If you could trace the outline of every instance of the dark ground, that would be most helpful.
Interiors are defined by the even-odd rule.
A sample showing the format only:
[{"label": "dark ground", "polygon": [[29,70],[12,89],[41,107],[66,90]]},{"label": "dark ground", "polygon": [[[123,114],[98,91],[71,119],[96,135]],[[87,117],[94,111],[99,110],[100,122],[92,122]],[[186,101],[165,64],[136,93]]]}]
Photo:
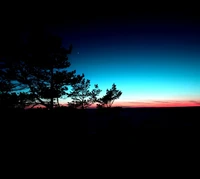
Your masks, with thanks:
[{"label": "dark ground", "polygon": [[75,134],[124,134],[131,133],[140,129],[199,129],[200,111],[200,107],[177,107],[175,108],[114,108],[109,110],[105,110],[89,109],[83,111],[81,110],[75,110],[64,108],[52,112],[38,109],[22,111],[1,111],[1,126],[2,130],[7,131],[13,132],[24,131],[51,131]]},{"label": "dark ground", "polygon": [[[8,111],[1,112],[0,128],[1,136],[1,150],[2,158],[5,157],[3,166],[8,166],[7,163],[13,165],[15,169],[22,162],[28,168],[33,168],[28,164],[33,163],[34,167],[41,167],[41,171],[46,166],[50,165],[54,167],[56,165],[64,167],[70,170],[66,163],[77,171],[78,164],[82,169],[84,165],[89,173],[92,168],[88,166],[88,162],[93,167],[97,168],[100,161],[102,166],[101,170],[107,163],[109,170],[114,164],[120,166],[131,166],[131,170],[135,171],[134,164],[140,167],[145,172],[144,164],[151,170],[157,173],[158,166],[167,169],[164,174],[169,172],[174,164],[174,171],[182,164],[186,166],[193,164],[196,166],[197,157],[199,154],[199,116],[200,108],[140,108],[136,109],[113,109],[109,111],[85,110],[87,111],[76,110],[74,111],[65,109],[55,112],[33,110],[33,111],[18,112]],[[180,173],[186,172],[182,166]],[[188,163],[187,159],[193,160]],[[154,167],[152,170],[150,166]],[[23,173],[25,168],[23,167]]]}]

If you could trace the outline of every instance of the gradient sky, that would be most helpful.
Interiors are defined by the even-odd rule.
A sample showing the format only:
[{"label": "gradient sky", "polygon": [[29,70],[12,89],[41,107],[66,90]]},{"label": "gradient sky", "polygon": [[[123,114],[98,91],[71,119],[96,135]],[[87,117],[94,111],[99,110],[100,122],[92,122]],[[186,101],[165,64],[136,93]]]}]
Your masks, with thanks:
[{"label": "gradient sky", "polygon": [[76,69],[78,73],[84,73],[86,78],[90,79],[93,86],[96,82],[103,91],[101,95],[105,94],[105,90],[111,87],[112,83],[116,83],[118,89],[120,89],[123,93],[119,100],[115,101],[115,105],[126,106],[183,106],[200,105],[200,25],[194,21],[189,20],[157,17],[152,17],[147,19],[143,18],[134,18],[131,15],[122,17],[104,18],[92,21],[86,24],[82,23],[76,24],[71,28],[63,26],[60,28],[56,28],[53,30],[64,38],[64,44],[66,48],[69,43],[73,44],[74,48],[72,53],[69,57],[71,64],[71,69]]},{"label": "gradient sky", "polygon": [[49,30],[63,38],[63,45],[67,48],[69,44],[73,44],[73,49],[72,54],[68,56],[71,63],[70,70],[76,70],[80,74],[84,73],[86,78],[91,80],[92,86],[97,83],[102,91],[101,95],[105,94],[106,89],[111,87],[114,82],[123,93],[122,96],[114,104],[117,106],[135,107],[144,106],[189,106],[200,105],[200,25],[197,19],[179,15],[159,14],[147,14],[128,13],[121,15],[108,12],[103,16],[95,14],[81,17],[85,20],[75,19],[69,23],[67,20],[63,23],[46,25]]}]

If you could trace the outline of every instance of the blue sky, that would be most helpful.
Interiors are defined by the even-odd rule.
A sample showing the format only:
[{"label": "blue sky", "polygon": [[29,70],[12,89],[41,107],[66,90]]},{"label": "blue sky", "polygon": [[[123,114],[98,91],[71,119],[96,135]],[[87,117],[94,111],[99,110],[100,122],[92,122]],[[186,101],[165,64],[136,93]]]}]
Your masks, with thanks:
[{"label": "blue sky", "polygon": [[117,86],[123,93],[119,100],[115,102],[119,104],[130,102],[137,104],[138,102],[145,103],[150,103],[154,106],[154,102],[161,102],[159,103],[170,102],[173,106],[173,102],[191,103],[195,102],[197,104],[200,100],[200,33],[200,25],[187,21],[179,21],[177,22],[156,20],[158,21],[111,21],[110,23],[104,22],[77,26],[71,29],[67,28],[58,28],[55,32],[63,37],[63,42],[66,47],[72,42],[74,48],[69,58],[71,65],[70,69],[76,69],[78,73],[84,73],[86,78],[90,79],[92,85],[97,83],[103,91],[102,96],[106,89],[111,87],[112,83],[116,83]]}]

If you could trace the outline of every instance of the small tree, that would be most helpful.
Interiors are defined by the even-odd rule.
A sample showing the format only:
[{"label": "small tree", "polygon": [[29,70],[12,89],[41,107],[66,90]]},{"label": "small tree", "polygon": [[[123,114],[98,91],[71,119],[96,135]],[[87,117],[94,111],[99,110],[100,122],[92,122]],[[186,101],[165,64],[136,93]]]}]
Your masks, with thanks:
[{"label": "small tree", "polygon": [[0,94],[7,94],[12,91],[13,87],[13,86],[10,80],[6,78],[6,72],[2,69],[0,69]]},{"label": "small tree", "polygon": [[97,84],[94,85],[94,89],[90,91],[90,80],[86,80],[83,78],[80,83],[79,83],[72,85],[72,89],[68,96],[72,98],[72,102],[68,103],[69,105],[69,106],[77,108],[82,107],[80,108],[84,109],[90,106],[96,102],[97,101],[97,97],[100,93],[102,90],[99,89]]},{"label": "small tree", "polygon": [[24,108],[28,107],[32,108],[38,105],[39,104],[35,103],[35,98],[33,94],[29,94],[24,92],[20,92],[18,95],[18,100],[17,107],[22,109],[26,109]]},{"label": "small tree", "polygon": [[22,89],[19,85],[11,81],[10,77],[8,75],[7,71],[4,69],[0,69],[0,108],[9,109],[20,108],[24,108],[33,104],[34,100],[33,95],[22,92],[24,93],[18,93],[17,91]]},{"label": "small tree", "polygon": [[13,89],[16,87],[11,81],[8,77],[7,72],[7,70],[3,68],[3,66],[1,63],[0,68],[0,108],[3,109],[1,108],[7,109],[7,108],[11,109],[12,108],[16,108],[16,107],[18,103],[18,97],[16,93],[13,93]]},{"label": "small tree", "polygon": [[116,99],[118,99],[122,94],[122,93],[119,89],[118,91],[115,84],[113,84],[111,89],[107,89],[106,91],[106,95],[105,95],[101,98],[96,101],[100,103],[101,104],[97,104],[97,107],[100,108],[100,106],[103,107],[108,107],[110,108]]}]

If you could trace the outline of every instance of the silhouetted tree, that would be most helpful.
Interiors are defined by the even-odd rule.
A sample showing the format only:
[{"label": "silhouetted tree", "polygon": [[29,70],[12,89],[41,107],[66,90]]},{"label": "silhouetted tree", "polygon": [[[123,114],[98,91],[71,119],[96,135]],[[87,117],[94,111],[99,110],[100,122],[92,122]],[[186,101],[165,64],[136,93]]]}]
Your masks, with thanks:
[{"label": "silhouetted tree", "polygon": [[101,104],[97,104],[96,107],[98,109],[102,109],[103,107],[103,105]]},{"label": "silhouetted tree", "polygon": [[0,97],[0,106],[1,110],[4,109],[13,109],[17,107],[18,101],[18,97],[16,93],[12,93],[10,94],[1,94]]},{"label": "silhouetted tree", "polygon": [[7,74],[5,70],[1,69],[0,70],[0,94],[7,94],[12,91],[12,90],[14,87],[10,80],[6,77],[6,73]]},{"label": "silhouetted tree", "polygon": [[19,45],[18,50],[10,53],[7,59],[3,62],[11,80],[22,89],[26,89],[26,93],[30,95],[32,102],[34,98],[34,106],[39,104],[51,109],[56,105],[54,101],[56,98],[59,105],[58,99],[63,96],[67,94],[68,87],[66,86],[76,83],[80,81],[83,77],[79,75],[76,75],[76,70],[69,72],[65,69],[70,66],[67,55],[71,53],[72,49],[71,45],[68,50],[62,46],[62,39],[44,32],[38,32],[36,31],[29,36]]},{"label": "silhouetted tree", "polygon": [[14,86],[9,79],[8,77],[7,79],[7,73],[6,69],[3,69],[2,67],[2,63],[0,66],[0,106],[1,110],[3,108],[14,108],[16,103],[17,103],[16,96],[16,94],[13,94],[12,91],[14,87]]},{"label": "silhouetted tree", "polygon": [[90,106],[96,102],[98,96],[102,90],[100,90],[97,84],[94,85],[94,89],[90,90],[90,80],[86,80],[84,77],[79,83],[72,85],[72,89],[70,93],[69,94],[69,98],[70,96],[72,98],[72,102],[69,102],[69,106],[77,108],[80,107],[83,109],[84,109]]},{"label": "silhouetted tree", "polygon": [[21,92],[16,96],[18,96],[18,100],[17,107],[23,109],[27,107],[33,108],[35,106],[39,104],[35,103],[35,99],[33,94],[25,93],[26,92]]},{"label": "silhouetted tree", "polygon": [[8,76],[8,74],[6,70],[2,69],[0,69],[0,108],[13,108],[24,108],[27,106],[27,102],[29,106],[33,100],[30,94],[23,93],[19,93],[18,95],[17,91],[20,90],[17,85],[13,82],[12,82]]},{"label": "silhouetted tree", "polygon": [[122,94],[122,93],[119,89],[118,91],[115,84],[113,84],[111,89],[107,89],[106,91],[106,95],[105,95],[101,98],[100,98],[96,101],[101,104],[97,104],[98,109],[99,108],[104,107],[108,107],[110,108],[116,99],[118,99]]}]

